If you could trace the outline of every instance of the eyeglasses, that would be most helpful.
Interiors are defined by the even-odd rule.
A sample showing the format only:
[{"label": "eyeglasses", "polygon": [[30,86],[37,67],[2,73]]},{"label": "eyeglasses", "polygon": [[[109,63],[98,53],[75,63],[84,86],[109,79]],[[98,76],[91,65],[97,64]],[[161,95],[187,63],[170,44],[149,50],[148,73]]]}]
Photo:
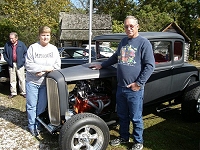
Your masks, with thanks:
[{"label": "eyeglasses", "polygon": [[130,29],[128,28],[133,29],[137,24],[134,25],[128,25],[130,26],[126,25],[123,27],[126,29]]}]

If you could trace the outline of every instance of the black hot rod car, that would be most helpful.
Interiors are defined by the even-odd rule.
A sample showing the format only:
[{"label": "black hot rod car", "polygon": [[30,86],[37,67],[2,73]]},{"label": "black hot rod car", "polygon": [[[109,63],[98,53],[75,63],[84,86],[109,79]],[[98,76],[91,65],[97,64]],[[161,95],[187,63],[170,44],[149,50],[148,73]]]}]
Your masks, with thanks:
[{"label": "black hot rod car", "polygon": [[[93,70],[89,67],[91,63],[88,63],[79,65],[54,71],[48,74],[47,79],[48,107],[46,112],[37,117],[37,120],[51,133],[59,133],[59,141],[60,149],[65,150],[78,150],[82,149],[105,150],[108,144],[110,136],[108,126],[117,123],[116,108],[115,98],[117,81],[116,80],[116,66],[114,65],[104,69],[98,70]],[[188,120],[195,120],[199,119],[200,105],[200,99],[199,72],[197,68],[184,61],[184,54],[185,42],[183,37],[179,34],[166,32],[140,32],[139,34],[149,39],[152,45],[155,57],[156,67],[153,73],[146,84],[144,98],[144,105],[159,104],[165,102],[169,102],[173,100],[176,104],[181,103],[183,117]],[[108,34],[95,37],[94,40],[98,46],[104,42],[109,42],[112,47],[117,47],[119,41],[127,35],[120,33],[118,34]],[[99,49],[96,46],[97,54]],[[102,63],[97,61],[92,63]]]}]

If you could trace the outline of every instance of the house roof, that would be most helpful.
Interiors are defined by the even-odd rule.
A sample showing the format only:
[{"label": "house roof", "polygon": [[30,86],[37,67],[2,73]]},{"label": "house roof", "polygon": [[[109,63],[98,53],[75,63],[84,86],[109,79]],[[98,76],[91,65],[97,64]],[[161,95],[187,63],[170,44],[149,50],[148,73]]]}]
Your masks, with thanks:
[{"label": "house roof", "polygon": [[181,34],[185,39],[186,42],[191,42],[191,40],[179,26],[174,22],[173,22],[169,24],[160,31],[165,32],[173,32]]},{"label": "house roof", "polygon": [[[58,15],[60,15],[59,19],[60,23],[60,40],[88,40],[89,38],[89,15],[79,14],[70,14],[63,12],[62,12]],[[92,14],[92,38],[98,35],[99,35],[112,32],[112,25],[111,16],[107,15]]]}]

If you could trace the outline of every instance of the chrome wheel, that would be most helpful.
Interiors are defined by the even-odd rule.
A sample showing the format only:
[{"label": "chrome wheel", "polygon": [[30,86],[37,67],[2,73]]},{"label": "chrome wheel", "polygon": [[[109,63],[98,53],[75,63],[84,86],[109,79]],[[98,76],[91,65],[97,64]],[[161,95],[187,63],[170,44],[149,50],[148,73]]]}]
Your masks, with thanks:
[{"label": "chrome wheel", "polygon": [[87,125],[77,130],[77,131],[74,135],[72,139],[71,144],[72,150],[83,150],[81,149],[88,150],[100,150],[103,144],[104,138],[103,133],[99,127],[92,125]]}]

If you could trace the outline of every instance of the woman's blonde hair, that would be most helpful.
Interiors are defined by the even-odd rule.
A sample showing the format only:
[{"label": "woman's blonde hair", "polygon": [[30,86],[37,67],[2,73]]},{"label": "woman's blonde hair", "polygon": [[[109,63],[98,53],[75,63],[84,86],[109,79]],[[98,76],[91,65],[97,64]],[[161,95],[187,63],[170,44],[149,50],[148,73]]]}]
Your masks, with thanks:
[{"label": "woman's blonde hair", "polygon": [[40,27],[39,30],[39,35],[43,33],[51,33],[51,29],[47,26],[42,26],[44,27]]}]

